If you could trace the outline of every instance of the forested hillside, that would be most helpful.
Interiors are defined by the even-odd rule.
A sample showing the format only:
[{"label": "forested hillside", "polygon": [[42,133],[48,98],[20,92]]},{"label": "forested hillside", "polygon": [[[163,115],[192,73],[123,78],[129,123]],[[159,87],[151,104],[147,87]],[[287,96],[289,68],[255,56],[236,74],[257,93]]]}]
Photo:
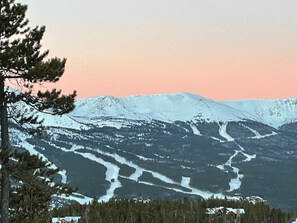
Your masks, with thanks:
[{"label": "forested hillside", "polygon": [[[138,223],[208,223],[227,222],[256,223],[287,223],[292,221],[296,214],[292,212],[284,212],[279,209],[270,208],[267,204],[260,202],[254,203],[247,200],[233,200],[221,199],[197,200],[185,199],[183,200],[163,200],[145,201],[123,200],[112,200],[106,203],[98,203],[95,199],[90,205],[84,205],[74,204],[66,208],[55,209],[51,212],[54,217],[73,216],[71,215],[81,216],[81,223]],[[223,211],[213,212],[209,211],[221,206]],[[236,215],[239,209],[244,210],[244,214]],[[227,209],[232,210],[236,210],[233,212],[228,212]]]}]

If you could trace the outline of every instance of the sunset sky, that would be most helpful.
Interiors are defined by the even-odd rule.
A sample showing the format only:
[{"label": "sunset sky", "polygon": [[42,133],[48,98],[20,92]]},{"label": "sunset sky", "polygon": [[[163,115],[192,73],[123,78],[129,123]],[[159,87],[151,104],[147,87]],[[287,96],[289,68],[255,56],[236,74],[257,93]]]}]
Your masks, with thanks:
[{"label": "sunset sky", "polygon": [[47,28],[43,42],[44,49],[50,49],[50,56],[67,57],[66,73],[57,86],[67,93],[74,89],[78,91],[78,98],[103,95],[110,95],[118,97],[139,94],[157,94],[183,92],[190,92],[214,99],[274,98],[297,97],[297,0],[131,0],[20,0],[15,0],[29,5],[27,16],[30,21],[31,26],[46,25]]}]

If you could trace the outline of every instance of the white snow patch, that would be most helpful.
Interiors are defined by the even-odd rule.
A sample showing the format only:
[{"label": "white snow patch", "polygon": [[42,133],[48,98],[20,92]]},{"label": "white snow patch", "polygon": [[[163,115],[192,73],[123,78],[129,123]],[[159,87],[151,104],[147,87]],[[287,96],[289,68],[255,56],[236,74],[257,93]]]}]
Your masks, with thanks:
[{"label": "white snow patch", "polygon": [[58,172],[61,176],[62,178],[61,183],[66,184],[67,183],[67,179],[66,170],[62,170]]},{"label": "white snow patch", "polygon": [[181,165],[181,168],[184,169],[194,169],[192,168],[187,166]]},{"label": "white snow patch", "polygon": [[235,172],[237,175],[237,177],[233,179],[231,179],[229,183],[229,188],[230,186],[229,192],[239,189],[241,186],[241,180],[244,176],[243,174],[239,174],[239,168],[235,167],[232,167],[234,173]]},{"label": "white snow patch", "polygon": [[[103,152],[99,150],[92,150],[101,154],[103,154],[112,157],[118,162],[122,164],[125,164],[133,168],[135,168],[135,172],[127,178],[131,180],[136,181],[139,183],[144,183],[144,181],[139,181],[139,177],[145,172],[151,173],[153,177],[162,181],[169,184],[175,185],[182,186],[181,183],[178,183],[164,175],[158,172],[142,168],[132,162],[127,160],[126,158],[122,157],[117,154],[113,153],[113,154],[105,152]],[[206,199],[211,197],[212,196],[221,198],[225,197],[220,192],[219,194],[213,193],[207,191],[203,191],[196,188],[190,187],[191,186],[185,184],[184,187],[192,191],[190,192],[185,191],[172,187],[163,187],[165,188],[173,190],[179,192],[187,194],[191,194],[198,195]],[[145,182],[145,184],[150,185],[155,185],[149,182]],[[93,149],[88,148],[86,148],[91,150]],[[159,186],[161,185],[157,185],[155,186]]]},{"label": "white snow patch", "polygon": [[229,212],[237,213],[239,211],[240,214],[245,214],[245,210],[243,209],[227,208],[229,207],[225,208],[226,207],[221,206],[220,207],[208,208],[206,210],[208,215],[209,214],[216,214],[220,211],[222,211],[222,212],[226,209],[226,214],[231,213]]},{"label": "white snow patch", "polygon": [[94,155],[90,153],[82,153],[75,151],[73,152],[76,154],[78,154],[90,160],[94,161],[103,165],[107,168],[105,175],[106,176],[105,179],[106,181],[110,182],[110,187],[107,189],[106,194],[106,195],[101,196],[99,199],[99,201],[107,202],[108,201],[114,196],[114,192],[117,188],[121,187],[121,184],[119,180],[118,181],[119,172],[120,168],[117,166],[102,159],[97,157]]},{"label": "white snow patch", "polygon": [[54,115],[35,111],[25,103],[21,101],[15,104],[15,108],[21,111],[27,111],[27,113],[25,114],[31,115],[35,114],[38,118],[38,120],[44,120],[43,125],[47,127],[53,127],[66,128],[78,130],[85,129],[89,129],[89,127],[76,121],[67,114],[61,115]]},{"label": "white snow patch", "polygon": [[241,162],[250,162],[251,160],[256,158],[256,154],[250,155],[243,152],[240,152],[247,158]]},{"label": "white snow patch", "polygon": [[160,158],[162,159],[166,158],[165,157],[158,154],[154,153],[155,156]]},{"label": "white snow patch", "polygon": [[226,171],[224,165],[218,165],[214,166],[221,170],[224,171]]},{"label": "white snow patch", "polygon": [[[81,204],[88,204],[94,199],[77,193],[73,193],[73,194],[69,196],[65,195],[59,195],[58,197],[68,200],[72,200],[76,201]],[[54,196],[56,196],[55,194]]]},{"label": "white snow patch", "polygon": [[31,137],[30,136],[18,130],[13,129],[13,134],[17,137],[18,141],[16,145],[13,145],[17,147],[22,147],[28,151],[31,155],[36,155],[40,157],[41,159],[49,164],[51,165],[47,168],[56,169],[57,169],[57,166],[52,163],[42,154],[36,150],[35,151],[34,146],[27,142],[27,138]]},{"label": "white snow patch", "polygon": [[218,123],[219,127],[220,127],[219,130],[219,134],[228,141],[234,141],[234,140],[227,132],[227,124],[229,123],[224,122],[222,125]]},{"label": "white snow patch", "polygon": [[143,169],[141,168],[136,168],[134,173],[129,176],[128,179],[135,181],[139,181],[138,180],[141,176],[143,173]]},{"label": "white snow patch", "polygon": [[213,139],[222,143],[224,142],[224,141],[220,139],[215,137],[210,137]]},{"label": "white snow patch", "polygon": [[277,134],[276,132],[272,131],[270,134],[262,135],[257,131],[243,124],[240,125],[246,128],[251,131],[251,132],[255,134],[256,135],[250,138],[256,139],[260,139],[272,136]]},{"label": "white snow patch", "polygon": [[190,177],[186,177],[182,176],[181,182],[181,186],[186,187],[186,188],[190,187],[190,182],[191,178]]},{"label": "white snow patch", "polygon": [[145,157],[140,155],[135,155],[140,159],[146,161],[154,161],[154,159]]},{"label": "white snow patch", "polygon": [[251,131],[255,136],[251,138],[260,138],[261,136],[259,132],[243,124],[240,125],[247,129]]},{"label": "white snow patch", "polygon": [[144,169],[140,167],[132,162],[127,160],[126,158],[122,157],[115,153],[102,152],[101,150],[93,150],[99,153],[113,158],[118,162],[121,164],[124,164],[135,169],[135,170],[136,171],[127,178],[134,181],[138,181],[139,177],[143,174]]},{"label": "white snow patch", "polygon": [[152,174],[155,178],[167,183],[172,184],[177,184],[176,182],[164,175],[154,171],[146,170],[146,172],[148,172]]},{"label": "white snow patch", "polygon": [[52,223],[60,223],[62,219],[65,220],[67,221],[65,222],[71,222],[75,223],[80,222],[78,221],[82,218],[79,216],[66,216],[64,217],[56,217],[52,218]]},{"label": "white snow patch", "polygon": [[277,128],[284,124],[297,121],[297,112],[296,114],[297,106],[297,98],[289,98],[287,99],[263,100],[245,100],[225,101],[221,103],[229,106],[237,110],[245,111],[253,116],[255,120]]},{"label": "white snow patch", "polygon": [[196,126],[192,123],[190,125],[192,129],[194,135],[197,135],[202,136],[201,132],[200,132]]}]

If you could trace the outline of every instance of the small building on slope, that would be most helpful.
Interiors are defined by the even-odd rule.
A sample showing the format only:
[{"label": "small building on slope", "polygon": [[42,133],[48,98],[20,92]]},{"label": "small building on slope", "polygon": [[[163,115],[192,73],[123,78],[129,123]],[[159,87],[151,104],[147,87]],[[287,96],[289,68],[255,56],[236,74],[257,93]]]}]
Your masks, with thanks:
[{"label": "small building on slope", "polygon": [[58,217],[52,218],[52,223],[78,223],[81,217],[79,216],[66,216],[64,217]]}]

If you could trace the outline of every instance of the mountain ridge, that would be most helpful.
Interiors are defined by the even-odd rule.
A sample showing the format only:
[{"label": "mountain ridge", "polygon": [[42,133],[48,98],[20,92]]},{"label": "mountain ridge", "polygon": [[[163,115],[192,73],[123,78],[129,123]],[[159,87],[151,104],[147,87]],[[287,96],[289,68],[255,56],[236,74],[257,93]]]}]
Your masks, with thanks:
[{"label": "mountain ridge", "polygon": [[[219,102],[191,94],[180,93],[171,95],[133,96],[122,99],[104,96],[76,101],[77,107],[71,113],[60,116],[53,116],[46,114],[37,114],[44,118],[46,130],[44,138],[36,138],[25,133],[12,122],[10,130],[12,146],[17,149],[26,150],[33,154],[39,154],[54,165],[61,168],[60,174],[63,181],[79,187],[80,194],[70,198],[82,202],[89,202],[93,196],[104,202],[112,198],[159,199],[177,199],[186,196],[208,198],[212,196],[225,197],[241,197],[260,196],[274,206],[287,209],[297,208],[295,200],[296,194],[297,175],[294,171],[297,167],[296,105],[296,99],[266,101],[245,101]],[[18,109],[25,109],[26,105],[20,103]],[[279,188],[284,189],[283,193],[279,194]]]},{"label": "mountain ridge", "polygon": [[217,121],[237,121],[247,119],[264,123],[277,128],[284,124],[297,120],[297,98],[279,99],[238,100],[218,101],[208,99],[198,95],[181,92],[183,93],[167,94],[145,95],[128,96],[122,98],[118,98],[111,96],[102,96],[76,100],[76,109],[69,116],[85,116],[94,118],[97,117],[113,117],[131,119],[141,119],[139,120],[153,119],[168,122],[173,122],[178,120],[185,121],[197,121],[201,120],[210,122]]}]

